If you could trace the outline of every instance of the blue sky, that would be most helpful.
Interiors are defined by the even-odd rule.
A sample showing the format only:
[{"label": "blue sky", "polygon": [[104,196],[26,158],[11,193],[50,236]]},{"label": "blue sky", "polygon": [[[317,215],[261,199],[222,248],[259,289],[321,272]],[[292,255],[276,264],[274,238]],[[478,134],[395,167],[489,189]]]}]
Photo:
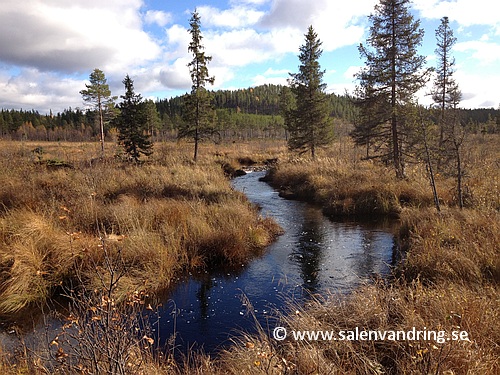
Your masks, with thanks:
[{"label": "blue sky", "polygon": [[[289,72],[296,72],[299,64],[297,56],[308,26],[312,24],[323,44],[322,68],[326,70],[324,79],[329,91],[339,94],[352,91],[356,83],[352,75],[363,65],[356,46],[365,42],[369,25],[367,17],[373,10],[377,0],[336,1],[332,0],[183,0],[3,0],[0,9],[0,108],[35,109],[42,113],[57,112],[69,107],[84,107],[80,93],[94,68],[101,68],[105,73],[114,95],[121,95],[124,91],[122,81],[127,73],[134,80],[136,91],[147,98],[167,98],[189,92],[191,83],[187,64],[191,58],[186,48],[191,38],[188,32],[190,14],[196,7],[200,13],[206,53],[213,57],[208,70],[215,78],[214,89],[237,89],[268,83],[286,84]],[[412,12],[421,22],[426,34],[420,52],[427,57],[428,66],[434,66],[435,32],[442,16],[449,16],[457,41],[453,51],[457,63],[455,77],[463,93],[462,108],[498,107],[500,103],[500,19],[490,0],[413,0]],[[419,102],[429,104],[428,88],[419,93]]]}]

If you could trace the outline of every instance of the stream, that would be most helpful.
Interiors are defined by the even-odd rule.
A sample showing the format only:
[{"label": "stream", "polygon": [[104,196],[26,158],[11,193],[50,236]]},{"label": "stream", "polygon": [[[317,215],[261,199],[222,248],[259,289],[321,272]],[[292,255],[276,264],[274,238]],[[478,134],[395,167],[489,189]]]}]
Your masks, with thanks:
[{"label": "stream", "polygon": [[178,332],[175,341],[176,347],[184,352],[187,348],[202,348],[207,353],[213,353],[231,343],[231,338],[241,332],[251,333],[256,331],[254,316],[263,328],[270,331],[274,328],[276,312],[284,313],[287,301],[294,300],[305,301],[313,294],[346,293],[362,283],[367,282],[376,275],[386,275],[389,271],[395,244],[394,233],[394,223],[368,222],[335,222],[324,216],[320,208],[304,202],[287,200],[278,196],[278,192],[264,182],[258,181],[266,172],[253,172],[233,180],[233,187],[245,193],[249,200],[261,208],[261,215],[274,218],[286,232],[269,246],[264,254],[238,269],[221,271],[213,270],[198,274],[191,274],[181,281],[162,303],[159,312],[160,319],[156,327],[162,340],[168,339],[174,332]]},{"label": "stream", "polygon": [[[256,333],[256,321],[268,333],[275,327],[277,313],[286,313],[287,302],[293,301],[301,304],[313,295],[326,296],[329,292],[345,294],[360,284],[368,282],[376,275],[384,276],[389,272],[395,246],[395,222],[335,222],[323,215],[320,207],[303,202],[287,200],[278,196],[278,192],[264,182],[258,181],[266,172],[253,172],[233,180],[233,187],[245,194],[251,202],[261,208],[260,215],[272,217],[286,232],[269,246],[261,256],[240,267],[212,270],[184,276],[160,303],[157,312],[149,316],[155,336],[160,338],[159,344],[161,348],[171,348],[173,335],[176,331],[174,345],[176,353],[186,353],[190,349],[203,349],[205,353],[214,354],[219,350],[230,345],[233,338],[242,332]],[[44,331],[55,332],[60,329],[61,321],[50,319],[44,323],[39,321],[37,329],[24,337],[25,342],[35,344]],[[5,348],[15,348],[16,339],[12,332],[0,332],[0,344]]]}]

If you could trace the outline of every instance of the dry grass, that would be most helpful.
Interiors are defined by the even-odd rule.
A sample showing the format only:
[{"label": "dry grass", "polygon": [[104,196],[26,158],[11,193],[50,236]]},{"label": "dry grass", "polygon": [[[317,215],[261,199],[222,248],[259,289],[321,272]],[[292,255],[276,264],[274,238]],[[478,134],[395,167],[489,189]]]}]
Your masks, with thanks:
[{"label": "dry grass", "polygon": [[412,207],[427,206],[432,204],[432,196],[424,181],[420,180],[412,184],[405,180],[401,181],[396,179],[392,170],[369,161],[360,161],[352,164],[333,158],[325,157],[315,160],[300,160],[287,163],[280,163],[278,167],[272,170],[268,177],[272,185],[279,188],[284,196],[318,203],[322,205],[326,214],[333,216],[350,216],[385,215],[398,216],[404,207]]},{"label": "dry grass", "polygon": [[[235,337],[233,346],[216,359],[203,354],[189,353],[184,362],[145,363],[143,369],[145,374],[445,374],[500,374],[500,298],[500,231],[499,159],[498,136],[470,138],[465,150],[467,209],[457,210],[453,178],[437,176],[439,193],[444,209],[438,214],[432,206],[432,198],[426,175],[418,166],[408,168],[409,180],[395,181],[392,171],[373,163],[359,161],[360,151],[352,148],[345,142],[326,152],[316,162],[295,160],[282,147],[274,151],[281,161],[273,177],[274,184],[293,196],[318,202],[333,214],[397,214],[401,221],[400,240],[406,252],[392,280],[364,286],[347,296],[332,295],[303,305],[291,305],[288,312],[281,317],[281,324],[292,330],[351,330],[358,326],[360,330],[404,330],[419,329],[447,331],[465,330],[470,340],[439,343],[427,340],[405,341],[274,341],[262,329],[258,335]],[[28,204],[38,200],[39,193],[34,187],[27,193],[16,188],[25,180],[16,181],[11,171],[0,195],[6,207],[2,223],[2,242],[14,240],[21,246],[27,245],[4,229],[7,215],[23,217],[29,212],[48,221],[43,230],[62,241],[65,231],[74,228],[69,223],[87,223],[82,233],[105,229],[114,247],[126,243],[131,252],[124,257],[134,264],[143,264],[137,272],[147,274],[147,263],[135,258],[142,243],[148,243],[148,251],[157,252],[167,240],[172,244],[175,233],[183,233],[175,239],[189,250],[172,257],[192,266],[205,263],[199,244],[226,249],[224,256],[234,257],[234,247],[213,245],[226,244],[227,238],[217,234],[217,227],[229,231],[241,215],[240,208],[229,207],[235,203],[247,205],[242,197],[228,190],[216,188],[219,177],[202,179],[199,174],[200,182],[187,187],[181,183],[189,178],[184,175],[197,168],[189,162],[189,151],[172,153],[176,146],[168,145],[157,153],[158,159],[144,175],[126,168],[107,179],[107,169],[96,169],[93,175],[63,193],[77,198],[81,189],[87,192],[86,206],[72,206],[67,219],[60,220],[59,201],[37,208]],[[230,144],[227,151],[207,147],[201,155],[236,165],[239,155],[253,158],[251,146],[261,153],[261,161],[273,156],[261,150],[263,146],[249,145],[248,155]],[[231,235],[254,249],[267,242],[266,222],[255,221],[243,231]],[[38,254],[26,268],[35,273],[45,264]],[[47,189],[55,189],[65,178],[54,173]],[[45,243],[44,236],[37,233],[30,242]],[[9,255],[2,252],[1,265],[10,264]],[[24,198],[25,206],[16,205],[18,195]],[[20,174],[30,182],[31,174],[25,171]],[[157,186],[168,186],[172,196]],[[52,254],[49,247],[43,245],[44,254]],[[23,228],[22,220],[18,223],[12,228]],[[96,236],[83,240],[92,244]],[[178,175],[174,182],[169,176],[173,173]],[[147,277],[141,282],[152,283]],[[178,220],[185,215],[190,220]],[[248,213],[250,220],[256,213]]]},{"label": "dry grass", "polygon": [[[493,168],[499,159],[494,147],[488,152],[480,151],[481,147],[491,147],[494,142],[472,142],[468,158],[468,209],[461,211],[455,208],[454,181],[438,175],[440,194],[445,209],[439,214],[434,210],[426,176],[418,167],[411,168],[409,181],[395,181],[392,171],[371,163],[360,162],[351,154],[325,155],[318,161],[282,161],[273,178],[274,183],[293,196],[323,204],[342,202],[337,214],[370,213],[375,208],[390,214],[397,213],[402,222],[400,238],[407,252],[392,282],[379,282],[361,287],[348,296],[333,295],[312,301],[305,306],[292,304],[280,323],[290,330],[352,330],[357,327],[362,330],[411,330],[466,331],[470,340],[438,342],[422,339],[414,341],[274,341],[262,329],[259,335],[235,337],[233,346],[215,361],[200,357],[212,365],[204,368],[210,374],[430,374],[495,374],[500,372],[499,284],[500,280],[500,222],[498,212],[498,170]],[[371,197],[373,204],[356,198],[363,196]],[[198,367],[194,365],[188,369],[194,372]]]},{"label": "dry grass", "polygon": [[419,278],[428,283],[440,283],[445,282],[464,283],[471,287],[489,282],[499,283],[500,279],[500,215],[498,211],[483,211],[468,209],[462,210],[450,209],[437,214],[428,210],[412,211],[406,212],[403,218],[402,231],[409,231],[405,246],[409,249],[404,265],[404,276],[408,279],[414,279]]},{"label": "dry grass", "polygon": [[500,226],[498,190],[499,162],[498,136],[470,139],[466,159],[467,209],[457,210],[453,179],[438,175],[439,194],[444,208],[440,214],[432,207],[432,198],[425,174],[418,167],[410,168],[408,181],[397,181],[392,176],[392,172],[379,165],[358,161],[354,158],[325,155],[315,162],[296,160],[282,162],[271,177],[274,184],[291,196],[323,204],[326,211],[335,214],[397,214],[401,220],[400,240],[406,252],[393,280],[364,286],[347,296],[332,296],[312,301],[306,306],[292,305],[280,322],[290,330],[324,330],[336,332],[343,330],[409,330],[466,331],[470,340],[437,343],[431,340],[399,341],[293,341],[277,342],[264,335],[244,338],[222,356],[223,367],[231,374],[289,374],[382,374],[495,374],[500,372],[500,314]]},{"label": "dry grass", "polygon": [[408,230],[403,231],[410,250],[399,270],[403,276],[388,282],[379,282],[361,287],[348,296],[334,295],[310,301],[306,306],[293,304],[281,318],[280,325],[287,327],[289,333],[293,330],[353,331],[357,326],[361,330],[386,331],[404,331],[417,330],[453,332],[467,331],[468,340],[438,342],[433,340],[337,341],[295,341],[290,338],[283,342],[278,342],[263,335],[241,338],[222,358],[223,368],[232,374],[328,374],[497,374],[500,370],[500,311],[499,242],[500,223],[497,212],[458,211],[454,209],[440,215],[428,210],[406,210],[403,219]]},{"label": "dry grass", "polygon": [[[405,208],[433,207],[433,198],[425,166],[413,163],[407,167],[407,179],[399,180],[395,178],[393,169],[371,161],[362,161],[359,149],[355,148],[347,140],[343,140],[330,149],[323,152],[316,160],[288,158],[282,158],[278,165],[268,176],[269,183],[281,190],[283,196],[318,203],[322,205],[326,214],[333,216],[368,216],[389,215],[398,217]],[[465,166],[464,200],[467,207],[500,210],[500,152],[498,146],[500,140],[498,134],[485,137],[471,136],[464,146],[463,162]],[[454,178],[437,174],[436,179],[438,194],[442,205],[453,207],[457,205],[457,198]]]},{"label": "dry grass", "polygon": [[213,161],[221,157],[206,152],[206,157],[196,165],[190,161],[185,145],[167,144],[157,150],[157,158],[139,167],[111,159],[89,161],[94,153],[87,144],[44,145],[44,157],[64,157],[74,168],[54,168],[34,163],[28,150],[36,145],[3,143],[0,188],[0,313],[11,313],[48,299],[58,287],[71,281],[77,267],[82,273],[93,264],[102,261],[102,244],[114,251],[120,251],[129,269],[122,283],[123,292],[146,289],[155,291],[168,287],[172,279],[182,271],[217,262],[240,264],[247,261],[273,240],[280,230],[273,221],[259,216],[257,211],[242,194],[233,190],[219,165]]}]

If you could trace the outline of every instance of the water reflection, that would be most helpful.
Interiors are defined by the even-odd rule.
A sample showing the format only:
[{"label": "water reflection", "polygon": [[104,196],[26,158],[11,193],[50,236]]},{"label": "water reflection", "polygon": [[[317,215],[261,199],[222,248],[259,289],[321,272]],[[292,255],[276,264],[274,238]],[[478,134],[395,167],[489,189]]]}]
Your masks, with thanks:
[{"label": "water reflection", "polygon": [[296,263],[300,271],[300,276],[303,282],[302,286],[305,291],[311,294],[317,293],[319,290],[320,282],[319,275],[324,256],[324,241],[326,237],[324,222],[324,217],[320,211],[311,207],[305,207],[303,211],[302,226],[298,237],[297,246],[291,254],[290,259]]},{"label": "water reflection", "polygon": [[[177,344],[184,349],[192,346],[195,342],[208,352],[212,352],[221,346],[229,343],[229,337],[239,330],[250,331],[255,327],[253,315],[257,318],[262,326],[272,326],[273,311],[282,309],[286,298],[306,298],[311,294],[333,291],[346,292],[375,275],[387,273],[392,254],[393,236],[388,227],[371,224],[333,222],[324,217],[320,209],[302,202],[284,200],[268,185],[257,180],[263,174],[253,173],[235,180],[234,187],[244,192],[252,202],[262,207],[262,215],[272,216],[285,230],[285,234],[269,247],[266,253],[246,266],[233,270],[216,270],[186,277],[170,295],[161,314],[160,333],[163,340],[167,340],[175,330],[179,332]],[[242,299],[242,293],[250,300],[252,314],[248,314],[248,307]]]}]

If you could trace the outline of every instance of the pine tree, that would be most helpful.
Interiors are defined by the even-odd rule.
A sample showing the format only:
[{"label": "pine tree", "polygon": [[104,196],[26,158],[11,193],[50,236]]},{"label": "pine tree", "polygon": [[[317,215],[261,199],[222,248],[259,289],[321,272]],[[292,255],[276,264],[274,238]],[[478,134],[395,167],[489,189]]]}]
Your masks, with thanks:
[{"label": "pine tree", "polygon": [[428,70],[424,69],[425,57],[417,54],[417,47],[421,44],[424,32],[419,28],[420,24],[409,12],[409,0],[380,0],[379,4],[375,6],[375,13],[368,16],[371,23],[369,36],[366,43],[372,48],[370,49],[361,44],[359,48],[361,56],[366,62],[366,67],[357,75],[362,86],[371,87],[372,93],[362,101],[360,106],[361,112],[371,110],[369,106],[364,106],[375,97],[379,103],[384,103],[384,110],[377,105],[377,124],[379,128],[385,128],[388,123],[389,131],[378,130],[382,137],[391,134],[386,138],[382,139],[387,149],[385,156],[393,162],[397,177],[404,177],[403,143],[404,117],[404,107],[412,103],[415,93],[424,86],[428,79]]},{"label": "pine tree", "polygon": [[390,117],[388,113],[387,99],[385,93],[379,93],[374,86],[373,77],[375,76],[371,74],[366,74],[365,79],[356,89],[356,98],[353,100],[354,104],[362,108],[354,120],[354,128],[350,133],[356,145],[362,146],[366,146],[366,159],[372,158],[369,152],[373,149],[376,154],[379,151],[390,136],[390,132],[385,125],[386,119]]},{"label": "pine tree", "polygon": [[[282,86],[279,101],[280,115],[282,116],[284,123],[285,129],[290,129],[291,125],[293,109],[296,107],[296,101],[294,96],[290,88],[286,86]],[[288,132],[286,136],[288,142]]]},{"label": "pine tree", "polygon": [[141,95],[134,92],[133,80],[127,75],[123,81],[125,88],[125,95],[121,96],[123,100],[120,104],[120,113],[116,121],[116,124],[119,131],[118,140],[119,144],[123,146],[130,159],[138,163],[141,155],[149,156],[152,152],[152,144],[147,133],[147,117],[146,108],[142,99]]},{"label": "pine tree", "polygon": [[105,120],[111,120],[113,116],[113,108],[116,97],[112,97],[104,72],[96,68],[89,76],[90,84],[85,85],[86,89],[80,91],[84,101],[95,107],[93,108],[98,111],[99,119],[99,128],[102,157],[104,155],[105,146],[104,148],[105,137],[104,126]]},{"label": "pine tree", "polygon": [[215,113],[211,105],[212,99],[211,93],[205,87],[207,83],[213,85],[215,78],[209,76],[207,65],[213,57],[205,55],[200,27],[201,23],[200,17],[196,10],[192,14],[189,31],[192,37],[188,49],[193,55],[193,60],[188,64],[190,71],[192,83],[191,93],[184,96],[184,122],[179,131],[178,136],[181,138],[192,138],[194,141],[194,155],[193,159],[197,161],[199,142],[204,139],[213,136],[216,132],[214,119]]},{"label": "pine tree", "polygon": [[290,111],[285,117],[290,135],[288,141],[288,145],[291,150],[297,150],[301,153],[310,152],[312,158],[315,158],[316,150],[331,143],[333,138],[332,123],[329,114],[329,106],[328,99],[324,91],[327,85],[322,82],[324,72],[320,66],[319,62],[322,52],[321,47],[322,43],[311,25],[305,35],[305,44],[300,47],[300,52],[299,59],[301,63],[298,73],[292,74],[289,83],[296,100],[296,108]]}]

